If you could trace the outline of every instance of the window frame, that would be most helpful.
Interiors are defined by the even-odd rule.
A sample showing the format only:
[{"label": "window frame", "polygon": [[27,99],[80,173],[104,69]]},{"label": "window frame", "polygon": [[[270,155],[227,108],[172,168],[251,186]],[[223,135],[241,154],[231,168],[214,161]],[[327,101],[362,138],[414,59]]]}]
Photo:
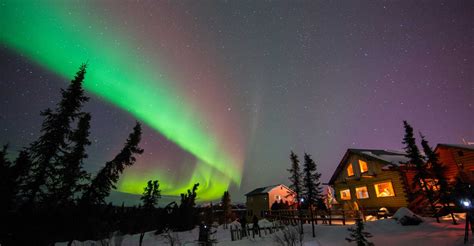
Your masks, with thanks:
[{"label": "window frame", "polygon": [[[346,169],[347,175],[349,177],[353,177],[355,174],[354,169],[352,163],[349,163],[349,164]],[[350,168],[351,172],[350,174],[349,170]]]},{"label": "window frame", "polygon": [[[365,186],[361,186],[355,187],[356,198],[359,200],[369,199],[370,197],[370,195],[368,191],[368,186],[364,185]],[[361,188],[365,188],[367,196],[368,197],[359,197],[359,192],[356,190]]]},{"label": "window frame", "polygon": [[[339,191],[340,199],[345,201],[349,201],[352,200],[352,197],[350,188],[346,188],[348,189],[342,189]],[[344,197],[343,199],[342,193],[344,192],[347,191],[349,196],[347,196],[349,197],[345,199]]]},{"label": "window frame", "polygon": [[[359,167],[361,174],[363,173],[367,173],[369,170],[368,163],[366,161],[362,160],[359,159],[358,161]],[[365,165],[366,170],[364,171],[363,172],[362,163],[366,164]]]},{"label": "window frame", "polygon": [[[373,184],[375,191],[377,199],[378,198],[395,197],[396,195],[394,187],[393,189],[393,184],[392,180],[387,180],[385,181],[381,181]],[[380,196],[379,194],[381,193],[378,188],[377,185],[383,184],[385,183],[389,183],[390,185],[391,190],[393,194],[389,196]]]}]

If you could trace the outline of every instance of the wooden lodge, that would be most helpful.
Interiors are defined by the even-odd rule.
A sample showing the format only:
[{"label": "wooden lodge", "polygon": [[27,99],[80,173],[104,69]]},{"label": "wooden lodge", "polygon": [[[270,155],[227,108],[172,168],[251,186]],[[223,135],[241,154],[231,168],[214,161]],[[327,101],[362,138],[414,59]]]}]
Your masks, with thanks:
[{"label": "wooden lodge", "polygon": [[[401,207],[407,207],[418,213],[427,214],[427,201],[425,197],[421,195],[415,196],[415,189],[412,184],[415,172],[404,152],[374,149],[348,149],[336,169],[328,184],[334,188],[334,195],[339,208],[351,210],[377,210],[383,208],[390,212],[394,212]],[[446,178],[450,184],[454,184],[458,176],[470,182],[474,181],[474,146],[470,145],[460,145],[438,144],[434,151],[439,155],[439,160],[445,167]],[[427,180],[429,187],[435,184],[437,180]]]},{"label": "wooden lodge", "polygon": [[400,207],[407,207],[409,203],[407,193],[404,175],[399,170],[400,163],[409,161],[403,153],[394,151],[368,149],[348,149],[339,164],[329,182],[334,189],[335,198],[343,209],[353,210],[378,209],[384,207],[391,211]]}]

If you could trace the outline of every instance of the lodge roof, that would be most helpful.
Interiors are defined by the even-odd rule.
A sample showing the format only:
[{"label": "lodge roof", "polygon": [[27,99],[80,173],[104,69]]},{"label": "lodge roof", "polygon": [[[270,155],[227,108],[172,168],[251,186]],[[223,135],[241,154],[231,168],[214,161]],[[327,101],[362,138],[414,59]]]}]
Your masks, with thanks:
[{"label": "lodge roof", "polygon": [[343,169],[347,160],[351,154],[358,154],[363,156],[369,159],[374,159],[388,165],[393,165],[397,166],[408,162],[409,158],[406,157],[404,152],[396,151],[392,150],[374,149],[353,149],[349,148],[346,152],[344,156],[337,167],[330,180],[328,184],[334,184],[335,181],[339,174]]},{"label": "lodge roof", "polygon": [[246,194],[244,195],[247,196],[251,196],[264,194],[268,193],[275,188],[282,186],[291,191],[291,189],[286,186],[282,184],[275,184],[277,185],[273,185],[264,187],[257,188]]},{"label": "lodge roof", "polygon": [[447,144],[441,143],[436,146],[436,149],[442,147],[453,148],[469,150],[474,150],[474,145],[462,144]]}]

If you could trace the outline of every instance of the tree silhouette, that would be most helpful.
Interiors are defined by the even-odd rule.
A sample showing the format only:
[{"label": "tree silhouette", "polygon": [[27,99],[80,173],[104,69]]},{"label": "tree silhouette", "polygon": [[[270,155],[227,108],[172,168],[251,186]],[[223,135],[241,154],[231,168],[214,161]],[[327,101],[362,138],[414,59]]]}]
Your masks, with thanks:
[{"label": "tree silhouette", "polygon": [[420,152],[416,144],[416,141],[413,134],[413,128],[404,120],[405,135],[402,143],[405,144],[406,156],[410,159],[409,163],[414,165],[415,174],[412,186],[415,187],[420,187],[422,192],[424,192],[429,201],[430,207],[436,218],[438,223],[440,222],[436,211],[434,193],[432,189],[427,184],[427,180],[432,176],[429,172],[426,164],[423,160],[423,157]]},{"label": "tree silhouette", "polygon": [[[449,186],[447,181],[444,175],[446,169],[443,165],[439,160],[438,156],[431,147],[425,137],[420,132],[420,136],[422,140],[421,144],[427,160],[430,164],[435,178],[436,178],[436,185],[438,188],[439,199],[441,203],[445,209],[449,208],[448,204],[453,201]],[[451,210],[450,212],[453,224],[456,224],[456,220]]]},{"label": "tree silhouette", "polygon": [[224,227],[226,230],[228,221],[232,212],[231,202],[231,198],[229,192],[227,191],[225,191],[223,195],[221,203],[222,203],[223,213],[224,223]]},{"label": "tree silhouette", "polygon": [[[298,158],[298,157],[292,150],[290,156],[291,164],[291,168],[286,170],[290,173],[289,182],[290,180],[290,188],[294,191],[295,199],[296,197],[297,208],[298,210],[301,223],[300,224],[300,234],[304,233],[303,232],[303,223],[302,219],[301,201],[303,190],[302,177],[301,179],[302,174],[300,168],[300,164]],[[291,195],[293,194],[288,194]]]},{"label": "tree silhouette", "polygon": [[304,189],[303,190],[302,197],[309,208],[311,217],[312,229],[313,237],[315,237],[314,225],[313,214],[313,206],[315,206],[319,209],[322,209],[324,205],[322,194],[322,189],[320,180],[321,174],[317,172],[317,168],[316,164],[309,154],[305,153],[304,155],[303,176],[303,185]]},{"label": "tree silhouette", "polygon": [[144,153],[142,149],[138,146],[140,141],[142,132],[140,123],[137,122],[132,132],[129,136],[122,150],[115,156],[113,160],[109,161],[98,173],[92,180],[91,183],[84,193],[81,199],[81,202],[87,204],[105,204],[105,199],[110,193],[111,189],[116,189],[115,185],[124,169],[126,166],[130,166],[134,164],[136,160],[135,155]]},{"label": "tree silhouette", "polygon": [[33,142],[28,150],[32,163],[31,171],[25,187],[24,193],[27,204],[32,205],[46,195],[58,181],[59,177],[58,167],[61,167],[62,154],[68,147],[67,139],[71,131],[71,123],[81,114],[80,110],[84,102],[88,101],[88,97],[84,96],[84,91],[82,87],[86,72],[86,65],[82,64],[78,71],[66,90],[61,90],[62,98],[54,111],[48,108],[40,114],[44,117],[41,129],[42,134],[39,139]]},{"label": "tree silhouette", "polygon": [[141,199],[143,203],[143,207],[146,209],[151,209],[155,207],[158,203],[158,201],[161,197],[161,190],[159,190],[159,181],[157,180],[151,181],[153,180],[149,180],[146,187],[144,189],[143,196],[139,199]]},{"label": "tree silhouette", "polygon": [[197,196],[196,192],[199,186],[199,183],[195,183],[192,189],[192,190],[187,189],[187,194],[183,193],[181,195],[181,203],[179,206],[179,215],[181,224],[178,225],[178,229],[181,230],[189,230],[193,228],[195,224],[195,201]]}]

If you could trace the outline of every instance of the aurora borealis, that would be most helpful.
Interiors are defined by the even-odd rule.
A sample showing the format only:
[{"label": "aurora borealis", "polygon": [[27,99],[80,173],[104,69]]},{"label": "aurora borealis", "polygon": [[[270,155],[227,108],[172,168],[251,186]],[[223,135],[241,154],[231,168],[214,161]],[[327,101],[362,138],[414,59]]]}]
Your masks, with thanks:
[{"label": "aurora borealis", "polygon": [[292,150],[301,155],[306,151],[313,155],[326,182],[347,148],[370,148],[401,149],[402,121],[407,120],[433,143],[459,143],[463,138],[474,142],[474,68],[474,20],[470,14],[473,7],[470,1],[415,3],[401,2],[323,3],[304,1],[292,4],[284,1],[231,1],[227,2],[159,1],[20,1],[9,0],[0,2],[0,51],[2,74],[0,78],[1,113],[0,124],[0,145],[9,142],[14,152],[29,144],[38,133],[41,120],[39,110],[53,106],[59,91],[73,75],[81,63],[88,62],[89,66],[85,87],[92,99],[85,109],[92,112],[92,135],[94,139],[86,165],[88,171],[95,172],[120,148],[135,118],[145,125],[142,147],[146,150],[135,166],[125,172],[119,183],[118,191],[140,194],[148,179],[159,179],[164,195],[178,195],[199,181],[201,201],[219,198],[229,187],[234,200],[244,200],[242,195],[256,187],[287,182],[288,153]]},{"label": "aurora borealis", "polygon": [[[126,34],[103,29],[105,25],[94,17],[80,11],[73,13],[66,4],[46,5],[33,1],[27,5],[13,1],[5,3],[2,9],[2,26],[7,27],[0,41],[8,48],[18,53],[24,54],[28,59],[65,78],[70,77],[81,63],[86,61],[90,64],[85,85],[86,90],[130,113],[183,149],[196,157],[195,169],[189,182],[183,182],[186,186],[175,184],[164,175],[159,167],[151,169],[152,177],[160,177],[164,194],[177,195],[195,182],[199,182],[204,190],[202,198],[215,198],[221,195],[228,187],[231,181],[240,186],[242,160],[235,150],[231,153],[215,134],[216,130],[203,127],[210,125],[188,97],[181,95],[178,88],[173,88],[175,82],[160,71],[159,61],[148,62],[147,54],[140,52]],[[142,175],[133,175],[133,170],[131,174],[126,174],[119,186],[120,191],[140,194],[147,179]],[[8,23],[17,23],[9,26]],[[101,34],[98,38],[97,33]]]}]

